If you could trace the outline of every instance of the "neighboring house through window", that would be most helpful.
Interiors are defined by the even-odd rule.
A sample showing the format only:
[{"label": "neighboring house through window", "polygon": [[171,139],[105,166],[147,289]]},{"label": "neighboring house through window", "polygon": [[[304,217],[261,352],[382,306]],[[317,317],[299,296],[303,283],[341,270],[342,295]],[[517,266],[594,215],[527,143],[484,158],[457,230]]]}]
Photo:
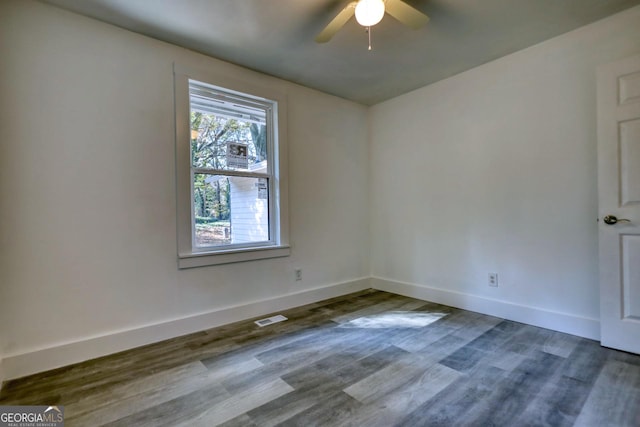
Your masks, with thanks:
[{"label": "neighboring house through window", "polygon": [[184,70],[175,65],[177,190],[178,196],[178,253],[179,267],[184,268],[283,256],[289,255],[287,219],[286,162],[286,98],[269,88],[250,88],[244,82],[236,82],[222,76],[209,75],[200,71]]}]

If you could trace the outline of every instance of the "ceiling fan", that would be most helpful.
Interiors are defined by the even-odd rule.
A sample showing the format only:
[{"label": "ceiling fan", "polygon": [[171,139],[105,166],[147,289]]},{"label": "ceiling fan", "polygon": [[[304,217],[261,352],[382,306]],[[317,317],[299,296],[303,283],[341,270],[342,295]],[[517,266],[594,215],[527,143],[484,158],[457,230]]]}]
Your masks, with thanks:
[{"label": "ceiling fan", "polygon": [[[370,27],[380,22],[386,12],[403,24],[413,29],[418,29],[425,25],[428,21],[429,17],[401,0],[357,0],[350,3],[316,36],[315,41],[319,43],[326,43],[355,15],[357,22],[361,25],[367,28],[370,38]],[[369,41],[369,50],[371,50],[371,45]]]}]

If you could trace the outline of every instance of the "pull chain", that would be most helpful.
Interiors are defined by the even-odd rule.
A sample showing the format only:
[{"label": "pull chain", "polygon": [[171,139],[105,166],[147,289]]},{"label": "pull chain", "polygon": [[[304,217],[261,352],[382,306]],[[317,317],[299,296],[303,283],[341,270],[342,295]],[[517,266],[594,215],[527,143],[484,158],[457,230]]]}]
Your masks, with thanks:
[{"label": "pull chain", "polygon": [[371,28],[372,27],[368,26],[366,32],[367,30],[368,36],[368,50],[370,51],[372,50],[371,41]]}]

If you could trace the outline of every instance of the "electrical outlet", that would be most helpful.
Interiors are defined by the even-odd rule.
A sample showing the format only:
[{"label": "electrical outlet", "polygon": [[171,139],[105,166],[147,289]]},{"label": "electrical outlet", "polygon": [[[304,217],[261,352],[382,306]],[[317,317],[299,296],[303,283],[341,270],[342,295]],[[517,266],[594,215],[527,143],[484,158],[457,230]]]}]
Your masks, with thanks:
[{"label": "electrical outlet", "polygon": [[498,287],[498,274],[496,273],[489,273],[488,276],[488,285],[492,287]]},{"label": "electrical outlet", "polygon": [[295,276],[295,280],[297,281],[301,281],[302,279],[302,269],[296,269],[294,270]]}]

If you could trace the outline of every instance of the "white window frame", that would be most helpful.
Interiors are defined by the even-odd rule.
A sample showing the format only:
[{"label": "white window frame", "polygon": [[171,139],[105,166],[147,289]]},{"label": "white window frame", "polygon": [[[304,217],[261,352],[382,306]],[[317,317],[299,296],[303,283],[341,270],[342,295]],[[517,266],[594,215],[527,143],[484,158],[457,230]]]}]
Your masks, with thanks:
[{"label": "white window frame", "polygon": [[[174,86],[176,134],[175,138],[176,156],[176,184],[178,265],[179,269],[289,256],[288,210],[286,129],[287,104],[285,95],[269,87],[258,86],[247,82],[239,81],[213,71],[189,69],[178,64],[174,64]],[[193,80],[227,92],[234,93],[270,106],[272,117],[272,129],[268,129],[270,140],[268,146],[269,190],[269,241],[252,244],[237,244],[199,248],[194,243],[192,174],[200,170],[191,166],[190,103],[189,80]],[[234,171],[225,171],[226,175],[234,175]],[[239,175],[247,176],[252,174],[243,172]]]}]

